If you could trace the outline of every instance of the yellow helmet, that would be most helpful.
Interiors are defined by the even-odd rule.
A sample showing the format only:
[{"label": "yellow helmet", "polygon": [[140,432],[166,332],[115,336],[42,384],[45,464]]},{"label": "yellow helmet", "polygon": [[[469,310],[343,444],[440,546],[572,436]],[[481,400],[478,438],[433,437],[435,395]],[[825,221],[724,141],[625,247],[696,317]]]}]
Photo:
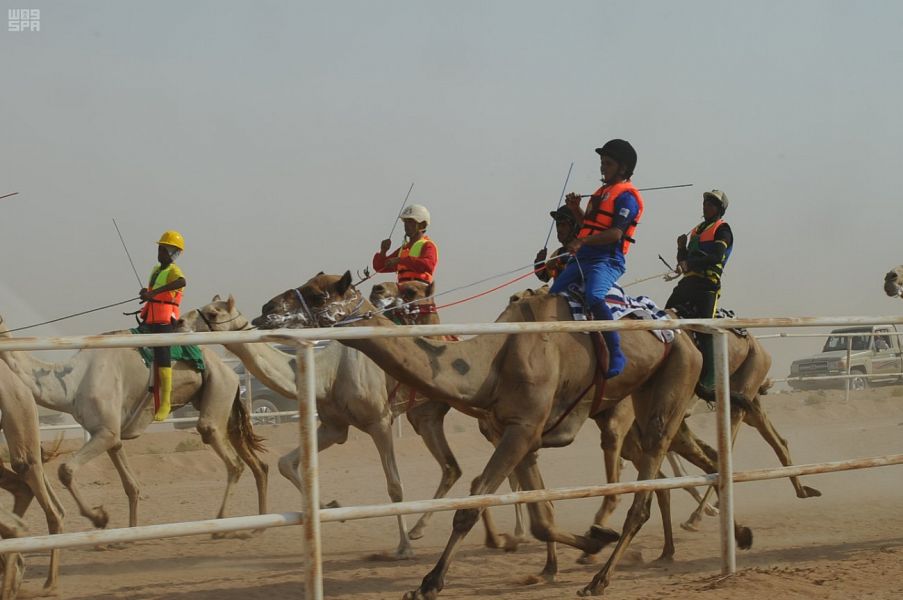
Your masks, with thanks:
[{"label": "yellow helmet", "polygon": [[174,230],[164,231],[157,244],[173,246],[184,252],[184,238],[180,233]]}]

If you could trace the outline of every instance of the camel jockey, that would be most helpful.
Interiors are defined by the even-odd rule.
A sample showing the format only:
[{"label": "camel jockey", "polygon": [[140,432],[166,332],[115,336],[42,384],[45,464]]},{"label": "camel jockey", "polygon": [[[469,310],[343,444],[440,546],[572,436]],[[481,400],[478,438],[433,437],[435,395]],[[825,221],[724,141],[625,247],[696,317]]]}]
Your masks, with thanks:
[{"label": "camel jockey", "polygon": [[[612,314],[605,300],[606,294],[625,271],[625,257],[634,241],[633,235],[644,211],[643,200],[631,180],[637,161],[637,153],[628,141],[614,138],[595,151],[599,155],[603,186],[590,196],[577,236],[564,246],[573,256],[564,269],[556,278],[549,293],[562,293],[583,280],[585,304],[594,319],[612,320]],[[612,378],[621,373],[626,366],[627,360],[620,348],[620,338],[616,331],[603,332],[609,355],[609,368],[605,378]],[[567,206],[576,212],[580,210],[580,195],[568,194],[566,198]]]},{"label": "camel jockey", "polygon": [[397,273],[397,283],[415,280],[429,284],[433,282],[433,277],[438,261],[438,250],[436,244],[425,234],[430,222],[430,212],[422,205],[413,204],[404,208],[398,218],[404,223],[405,241],[400,248],[387,255],[392,243],[390,238],[381,242],[380,251],[374,255],[372,263],[374,270],[381,273]]},{"label": "camel jockey", "polygon": [[557,239],[562,246],[555,251],[551,258],[547,260],[547,249],[543,248],[537,254],[534,260],[535,277],[546,283],[557,277],[564,268],[570,256],[565,246],[576,236],[579,224],[582,220],[582,210],[579,219],[570,206],[561,206],[555,211],[548,213],[555,221]]},{"label": "camel jockey", "polygon": [[[158,264],[153,268],[149,281],[148,287],[140,290],[139,295],[144,304],[140,313],[141,321],[151,333],[169,333],[174,331],[174,324],[180,317],[180,305],[186,280],[181,270],[174,262],[184,249],[184,238],[178,231],[169,230],[163,233],[158,242]],[[168,417],[171,407],[172,379],[170,347],[154,347],[154,379],[155,421],[163,421]]]},{"label": "camel jockey", "polygon": [[[677,272],[683,275],[667,301],[666,308],[676,309],[683,318],[714,318],[721,287],[721,277],[732,251],[733,241],[732,231],[723,218],[728,206],[728,198],[723,191],[713,190],[703,193],[703,221],[688,233],[677,237]],[[704,360],[700,384],[707,390],[714,390],[713,345],[711,335],[697,333]]]}]

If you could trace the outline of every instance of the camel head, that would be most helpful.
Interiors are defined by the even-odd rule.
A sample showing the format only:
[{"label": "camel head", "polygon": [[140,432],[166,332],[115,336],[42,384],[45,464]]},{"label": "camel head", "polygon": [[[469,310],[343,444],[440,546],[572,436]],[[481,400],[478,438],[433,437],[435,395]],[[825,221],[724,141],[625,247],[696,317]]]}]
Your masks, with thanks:
[{"label": "camel head", "polygon": [[262,307],[261,314],[252,321],[253,325],[262,329],[318,327],[330,327],[346,322],[351,318],[372,312],[373,307],[353,285],[350,272],[346,271],[344,275],[329,275],[320,273],[298,288],[291,288],[273,298]]},{"label": "camel head", "polygon": [[369,296],[370,303],[376,308],[384,310],[396,308],[402,304],[399,291],[399,285],[393,281],[374,285]]},{"label": "camel head", "polygon": [[416,324],[421,311],[421,307],[426,306],[435,312],[435,306],[433,302],[434,286],[420,281],[408,281],[399,283],[391,282],[374,286],[369,297],[370,303],[397,322],[408,324]]},{"label": "camel head", "polygon": [[236,307],[234,298],[231,294],[226,300],[222,300],[220,296],[216,295],[209,304],[186,313],[177,323],[178,329],[182,331],[233,331],[250,329],[251,325]]},{"label": "camel head", "polygon": [[891,297],[899,297],[903,296],[903,266],[899,266],[885,274],[884,286],[884,290],[887,295]]}]

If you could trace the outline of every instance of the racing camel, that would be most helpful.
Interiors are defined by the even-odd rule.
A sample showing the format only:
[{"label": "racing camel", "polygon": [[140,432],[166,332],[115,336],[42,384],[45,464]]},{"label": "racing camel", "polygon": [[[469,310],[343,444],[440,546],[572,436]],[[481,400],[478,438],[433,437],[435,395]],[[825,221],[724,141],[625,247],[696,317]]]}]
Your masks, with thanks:
[{"label": "racing camel", "polygon": [[[412,402],[413,389],[402,388],[370,359],[351,348],[333,341],[319,351],[316,358],[317,410],[320,421],[318,429],[318,452],[347,440],[349,426],[353,426],[371,436],[378,451],[387,481],[389,495],[393,502],[403,501],[403,488],[397,466],[391,429],[392,423],[398,412],[405,411],[409,421],[442,468],[442,476],[434,498],[444,497],[462,473],[447,441],[443,427],[443,418],[450,408],[445,403],[427,400],[421,397]],[[254,376],[268,387],[288,398],[296,398],[296,358],[267,344],[249,344],[225,344],[226,349],[237,356]],[[233,296],[223,300],[217,294],[209,304],[185,314],[179,323],[180,327],[196,331],[237,331],[250,328],[250,324],[237,308]],[[420,539],[432,513],[425,513],[409,532],[402,515],[398,519],[400,540],[394,556],[404,558],[414,555],[408,540]],[[279,459],[279,471],[301,491],[301,484],[298,473],[299,451],[294,449]],[[488,534],[487,547],[512,549],[506,536]]]},{"label": "racing camel", "polygon": [[[539,448],[569,445],[592,409],[597,360],[590,336],[579,334],[489,334],[454,343],[407,337],[341,340],[345,344],[365,353],[392,376],[435,399],[443,401],[467,414],[487,419],[497,445],[484,471],[472,482],[471,494],[493,493],[512,471],[524,490],[544,488],[535,457]],[[643,451],[638,467],[640,480],[654,478],[690,403],[701,366],[701,355],[686,336],[678,336],[669,350],[646,332],[623,331],[623,345],[629,358],[627,370],[606,384],[604,397],[597,409],[606,409],[632,395]],[[352,286],[349,271],[342,276],[321,274],[267,302],[253,324],[265,328],[346,325],[394,326],[387,318],[374,314],[373,306]],[[450,540],[436,567],[425,577],[420,587],[404,596],[411,600],[433,598],[443,589],[445,576],[458,544],[476,523],[480,509],[457,510]],[[637,492],[613,554],[582,594],[591,595],[602,593],[629,544],[649,515],[651,493]],[[529,505],[532,534],[540,540],[562,542],[592,554],[598,552],[610,540],[564,532],[556,527],[550,502]],[[508,306],[498,320],[503,322],[566,321],[571,318],[564,298],[536,295]],[[752,540],[750,530],[734,525],[740,547],[748,547]]]},{"label": "racing camel", "polygon": [[[4,361],[0,361],[0,428],[3,432],[9,453],[9,469],[0,462],[0,486],[14,495],[14,502],[12,514],[0,507],[0,534],[3,538],[18,537],[24,534],[25,526],[20,519],[35,498],[44,512],[50,534],[61,533],[64,511],[44,472],[37,408],[30,391],[9,368]],[[5,556],[3,582],[0,598],[4,599],[16,597],[24,566],[21,554]],[[58,585],[60,549],[52,549],[47,578],[41,592],[43,596],[54,593]]]},{"label": "racing camel", "polygon": [[[99,528],[107,527],[109,517],[103,506],[91,507],[84,499],[76,480],[77,469],[103,452],[108,454],[117,470],[129,502],[129,526],[137,526],[138,519],[139,484],[129,465],[122,441],[139,437],[153,419],[153,405],[148,391],[149,371],[138,350],[130,348],[83,349],[66,361],[55,363],[41,361],[28,352],[14,351],[0,352],[0,358],[25,385],[39,405],[71,415],[90,435],[90,440],[59,465],[59,478],[72,495],[82,515]],[[263,450],[262,438],[254,434],[250,420],[240,400],[238,376],[213,352],[202,348],[206,368],[201,374],[180,361],[173,368],[173,408],[192,402],[200,411],[197,428],[204,442],[210,445],[225,464],[227,471],[227,484],[217,518],[225,517],[227,503],[244,469],[242,460],[251,468],[256,482],[260,515],[267,512],[267,466],[256,454]],[[10,337],[6,326],[0,321],[0,337]]]}]

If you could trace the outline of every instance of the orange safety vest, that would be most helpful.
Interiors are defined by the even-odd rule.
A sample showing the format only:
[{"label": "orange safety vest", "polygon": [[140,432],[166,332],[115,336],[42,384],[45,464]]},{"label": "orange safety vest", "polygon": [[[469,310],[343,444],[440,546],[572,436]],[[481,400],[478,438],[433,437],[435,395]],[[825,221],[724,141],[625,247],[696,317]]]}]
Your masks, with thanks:
[{"label": "orange safety vest", "polygon": [[623,181],[614,184],[602,186],[591,196],[586,213],[577,237],[582,238],[611,228],[615,212],[615,199],[624,192],[631,192],[637,200],[638,206],[638,212],[636,217],[627,228],[622,239],[622,251],[625,256],[628,252],[631,243],[635,243],[633,235],[644,211],[644,204],[640,193],[630,181]]},{"label": "orange safety vest", "polygon": [[[141,310],[140,317],[146,324],[168,324],[180,318],[180,305],[183,295],[183,289],[161,293],[145,303]],[[166,284],[168,266],[164,269],[154,268],[147,288],[151,290],[161,287]]]},{"label": "orange safety vest", "polygon": [[[438,248],[432,240],[428,236],[424,235],[416,242],[408,246],[403,246],[399,251],[398,257],[401,259],[409,257],[419,257],[425,244],[430,243],[435,247],[438,260]],[[426,283],[432,283],[433,279],[433,272],[421,272],[408,270],[400,266],[397,272],[397,279],[399,283],[404,281],[417,280]]]},{"label": "orange safety vest", "polygon": [[[707,226],[703,223],[690,230],[688,237],[688,251],[698,250],[707,253],[716,251],[716,245],[715,236],[719,228],[725,223],[723,219],[719,219]],[[723,260],[718,264],[709,267],[703,272],[698,273],[694,272],[687,273],[689,275],[697,275],[705,277],[717,284],[719,283],[725,267],[731,255],[732,247],[728,247],[724,249]]]}]

